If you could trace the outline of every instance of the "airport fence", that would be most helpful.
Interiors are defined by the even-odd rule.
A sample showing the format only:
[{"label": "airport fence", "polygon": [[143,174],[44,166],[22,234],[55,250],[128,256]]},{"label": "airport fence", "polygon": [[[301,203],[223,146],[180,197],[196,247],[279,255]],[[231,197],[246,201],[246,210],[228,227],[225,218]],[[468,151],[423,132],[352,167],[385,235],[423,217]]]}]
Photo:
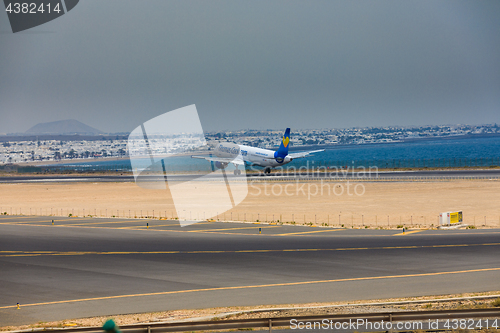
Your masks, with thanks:
[{"label": "airport fence", "polygon": [[[362,228],[381,229],[407,228],[412,229],[437,227],[439,223],[439,215],[414,215],[380,214],[344,213],[332,213],[324,212],[315,214],[311,213],[307,214],[290,212],[282,213],[231,211],[220,214],[215,217],[205,219],[205,212],[189,212],[189,221],[198,222],[238,222],[269,225],[288,225],[356,229]],[[134,209],[126,210],[87,208],[56,208],[0,207],[0,216],[6,217],[11,216],[23,216],[44,217],[89,218],[136,219],[145,220],[150,226],[154,227],[154,220],[179,220],[174,210],[148,210]],[[462,222],[470,228],[500,228],[500,216],[490,215],[469,215],[465,214]]]}]

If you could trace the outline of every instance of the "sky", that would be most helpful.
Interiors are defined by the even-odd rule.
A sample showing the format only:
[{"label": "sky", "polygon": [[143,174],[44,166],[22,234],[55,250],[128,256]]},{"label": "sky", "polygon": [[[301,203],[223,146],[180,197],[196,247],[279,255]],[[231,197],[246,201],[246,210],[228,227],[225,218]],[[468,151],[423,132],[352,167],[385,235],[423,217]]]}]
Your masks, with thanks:
[{"label": "sky", "polygon": [[57,19],[23,32],[12,33],[6,12],[0,11],[0,133],[23,132],[38,123],[69,119],[75,119],[105,132],[129,132],[149,119],[178,108],[196,104],[204,131],[251,129],[326,128],[500,123],[500,1],[388,0],[369,1],[221,0],[82,0],[73,10]]}]

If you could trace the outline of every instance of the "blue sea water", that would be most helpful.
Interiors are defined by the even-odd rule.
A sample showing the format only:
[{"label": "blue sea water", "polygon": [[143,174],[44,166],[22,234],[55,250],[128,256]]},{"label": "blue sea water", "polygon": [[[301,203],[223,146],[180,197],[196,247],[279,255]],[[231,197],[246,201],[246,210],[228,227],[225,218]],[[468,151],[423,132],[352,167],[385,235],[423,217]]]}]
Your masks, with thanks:
[{"label": "blue sea water", "polygon": [[[294,166],[299,167],[304,165],[315,166],[351,166],[406,167],[428,167],[476,165],[481,166],[500,165],[500,137],[484,137],[468,138],[453,138],[430,140],[418,140],[410,142],[375,144],[352,145],[328,147],[324,152],[317,153],[305,159],[298,159],[291,162],[288,166]],[[65,168],[94,168],[100,170],[131,170],[130,160],[122,160],[120,161],[89,161],[77,163],[69,163],[58,166]],[[204,170],[210,167],[209,162],[184,156],[185,157],[168,158],[167,170]],[[299,148],[293,151],[301,151]],[[145,164],[149,161],[145,159]]]},{"label": "blue sea water", "polygon": [[322,158],[326,160],[381,160],[404,159],[415,159],[460,158],[464,159],[487,158],[496,158],[500,157],[500,137],[484,137],[482,138],[466,138],[448,139],[417,141],[410,142],[347,146],[339,146],[332,149],[329,149],[322,154]]}]

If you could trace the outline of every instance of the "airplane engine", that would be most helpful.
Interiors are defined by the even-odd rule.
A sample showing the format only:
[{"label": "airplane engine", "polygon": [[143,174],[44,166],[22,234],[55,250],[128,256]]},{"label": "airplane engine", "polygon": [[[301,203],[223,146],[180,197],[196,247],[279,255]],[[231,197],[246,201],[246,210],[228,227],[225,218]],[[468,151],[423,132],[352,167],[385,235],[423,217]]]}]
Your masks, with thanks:
[{"label": "airplane engine", "polygon": [[216,161],[215,164],[215,166],[219,169],[225,169],[228,165],[228,163],[225,163]]},{"label": "airplane engine", "polygon": [[276,157],[275,159],[279,164],[284,163],[282,162],[288,163],[293,160],[290,156],[285,156],[285,158]]}]

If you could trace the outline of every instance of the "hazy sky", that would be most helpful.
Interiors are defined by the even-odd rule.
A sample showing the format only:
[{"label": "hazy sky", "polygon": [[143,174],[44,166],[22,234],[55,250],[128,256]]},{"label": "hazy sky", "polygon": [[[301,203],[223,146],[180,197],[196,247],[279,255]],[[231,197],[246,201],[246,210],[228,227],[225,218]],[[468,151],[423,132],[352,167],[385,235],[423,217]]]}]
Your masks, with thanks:
[{"label": "hazy sky", "polygon": [[336,128],[358,126],[410,125],[464,123],[473,124],[500,122],[500,1],[437,1],[346,1],[200,0],[82,0],[72,11],[55,20],[24,32],[12,34],[5,11],[0,11],[0,133],[23,132],[37,123],[74,118],[106,132],[130,131],[143,122],[162,113],[195,103],[205,130],[261,128]]}]

